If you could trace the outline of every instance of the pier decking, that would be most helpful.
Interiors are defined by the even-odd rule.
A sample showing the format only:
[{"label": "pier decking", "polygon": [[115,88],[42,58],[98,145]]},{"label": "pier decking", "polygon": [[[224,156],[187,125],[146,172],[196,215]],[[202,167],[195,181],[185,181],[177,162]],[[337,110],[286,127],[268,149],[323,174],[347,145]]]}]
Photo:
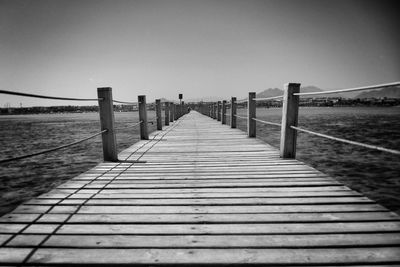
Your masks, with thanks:
[{"label": "pier decking", "polygon": [[386,266],[400,264],[400,217],[322,173],[296,160],[280,159],[278,150],[255,138],[249,138],[241,130],[232,129],[196,112],[191,112],[161,131],[154,132],[148,140],[143,140],[119,154],[120,163],[104,162],[51,191],[23,204],[11,213],[0,218],[0,265],[83,265],[137,265],[253,264],[278,266],[364,266]]}]

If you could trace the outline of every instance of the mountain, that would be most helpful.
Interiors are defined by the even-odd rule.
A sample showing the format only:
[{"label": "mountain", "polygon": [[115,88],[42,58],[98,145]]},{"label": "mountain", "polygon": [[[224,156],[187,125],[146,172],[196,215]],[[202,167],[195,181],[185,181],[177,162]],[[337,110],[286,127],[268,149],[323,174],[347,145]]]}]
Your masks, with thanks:
[{"label": "mountain", "polygon": [[[258,98],[262,98],[273,97],[283,95],[283,90],[278,88],[270,88],[256,94],[257,99]],[[315,86],[305,86],[300,89],[302,93],[315,92],[322,92],[325,91]],[[311,97],[341,97],[341,95],[339,94],[320,94],[322,95],[308,96]]]},{"label": "mountain", "polygon": [[357,98],[385,98],[383,97],[392,98],[400,98],[400,86],[392,86],[394,87],[389,87],[378,90],[373,90],[359,93],[356,97]]},{"label": "mountain", "polygon": [[256,94],[256,98],[262,98],[273,97],[283,95],[283,90],[282,90],[278,88],[270,88]]}]

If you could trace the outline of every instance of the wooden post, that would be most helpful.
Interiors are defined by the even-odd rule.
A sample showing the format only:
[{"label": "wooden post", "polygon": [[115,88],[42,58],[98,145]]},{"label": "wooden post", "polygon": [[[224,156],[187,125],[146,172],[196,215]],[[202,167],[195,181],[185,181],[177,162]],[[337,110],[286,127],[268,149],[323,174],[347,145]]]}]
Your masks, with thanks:
[{"label": "wooden post", "polygon": [[237,108],[236,97],[231,97],[231,119],[230,117],[231,121],[231,128],[236,128],[236,124],[237,118],[236,116],[237,112]]},{"label": "wooden post", "polygon": [[156,105],[156,116],[157,126],[157,130],[162,130],[162,123],[161,106],[161,101],[160,99],[156,99],[155,103]]},{"label": "wooden post", "polygon": [[248,99],[248,120],[247,124],[248,132],[248,137],[256,137],[256,121],[252,119],[255,118],[256,118],[256,101],[253,99],[256,97],[256,93],[254,92],[249,92]]},{"label": "wooden post", "polygon": [[173,122],[174,120],[174,103],[172,102],[170,102],[170,117],[169,115],[170,119],[170,122]]},{"label": "wooden post", "polygon": [[281,133],[280,154],[282,158],[295,158],[296,154],[296,149],[297,131],[289,127],[298,125],[298,116],[299,96],[293,95],[295,93],[299,93],[300,89],[300,83],[289,83],[284,85],[284,92],[282,114]]},{"label": "wooden post", "polygon": [[182,117],[185,113],[186,115],[185,110],[185,105],[183,100],[181,103],[181,115]]},{"label": "wooden post", "polygon": [[146,96],[144,95],[140,95],[138,96],[139,110],[139,121],[141,121],[140,128],[140,138],[143,140],[147,140],[149,139],[148,132],[147,110],[146,107]]},{"label": "wooden post", "polygon": [[174,102],[173,107],[174,120],[175,122],[178,118],[177,110],[177,106]]},{"label": "wooden post", "polygon": [[222,124],[226,124],[226,108],[227,110],[226,104],[226,100],[223,100],[222,103]]},{"label": "wooden post", "polygon": [[168,126],[170,121],[169,113],[170,111],[169,112],[170,107],[169,102],[165,102],[164,105],[165,103],[165,125]]},{"label": "wooden post", "polygon": [[221,121],[221,101],[217,101],[217,121]]},{"label": "wooden post", "polygon": [[110,161],[114,162],[118,161],[117,145],[115,133],[114,128],[114,120],[115,122],[114,116],[113,105],[112,92],[112,88],[108,87],[102,88],[97,88],[99,101],[99,105],[101,128],[102,131],[107,129],[107,131],[102,134],[103,153],[104,161]]},{"label": "wooden post", "polygon": [[210,116],[214,119],[216,119],[215,114],[216,116],[215,109],[215,103],[212,103],[211,106],[212,111],[211,109],[212,116]]}]

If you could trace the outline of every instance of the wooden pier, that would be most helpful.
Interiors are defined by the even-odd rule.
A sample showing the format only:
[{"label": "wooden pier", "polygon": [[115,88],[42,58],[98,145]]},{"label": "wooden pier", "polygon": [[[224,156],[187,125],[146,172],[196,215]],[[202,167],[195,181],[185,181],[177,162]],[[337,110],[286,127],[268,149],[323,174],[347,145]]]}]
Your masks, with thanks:
[{"label": "wooden pier", "polygon": [[149,140],[142,140],[118,155],[120,162],[104,162],[51,191],[23,204],[11,213],[0,218],[0,265],[12,266],[103,265],[107,266],[130,265],[240,265],[249,264],[279,266],[385,266],[400,265],[400,217],[321,172],[294,159],[281,159],[279,151],[256,138],[250,138],[243,132],[229,127],[196,112],[191,112],[163,129],[150,134]]}]

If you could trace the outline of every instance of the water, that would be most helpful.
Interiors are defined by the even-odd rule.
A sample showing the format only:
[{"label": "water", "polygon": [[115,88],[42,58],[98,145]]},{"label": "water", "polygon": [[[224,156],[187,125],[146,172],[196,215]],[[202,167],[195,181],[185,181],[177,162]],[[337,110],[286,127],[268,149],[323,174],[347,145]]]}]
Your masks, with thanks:
[{"label": "water", "polygon": [[[298,159],[334,177],[352,188],[361,192],[385,206],[400,213],[400,163],[398,156],[344,144],[300,133],[298,139]],[[97,137],[76,146],[49,154],[0,165],[0,215],[10,211],[19,204],[49,190],[94,166],[102,160],[101,138]],[[100,131],[99,115],[95,113],[83,113],[81,114],[53,114],[10,116],[0,116],[0,159],[6,158],[42,150],[78,140]],[[300,108],[299,124],[301,127],[335,136],[400,150],[400,108],[314,108]],[[138,113],[116,113],[117,140],[120,151],[139,140],[139,128],[121,129],[138,121]],[[280,133],[279,127],[264,125],[257,122],[257,137],[276,147],[279,147]],[[257,112],[257,117],[264,120],[280,123],[281,117],[281,109],[269,109],[259,108]],[[245,120],[238,119],[238,127],[246,131]],[[154,112],[149,112],[149,120],[154,120],[155,116]],[[155,125],[149,124],[150,131],[155,130]],[[245,110],[238,110],[239,114],[245,115]]]},{"label": "water", "polygon": [[[41,194],[96,165],[103,160],[101,137],[99,136],[72,147],[47,154],[21,160],[0,165],[0,215],[10,211],[23,202]],[[78,113],[76,114],[51,114],[29,115],[0,116],[0,160],[39,151],[77,141],[100,131],[99,113]],[[125,112],[123,113],[115,113],[115,126],[117,135],[118,151],[123,150],[139,140],[139,127],[131,128],[125,128],[138,122],[138,112]],[[155,113],[148,112],[148,121],[154,121]],[[155,124],[149,124],[149,130],[153,132],[156,128]]]},{"label": "water", "polygon": [[[303,133],[298,133],[297,159],[306,163],[328,174],[350,187],[364,194],[393,211],[400,213],[400,165],[399,156],[341,143]],[[299,127],[326,134],[347,139],[393,149],[400,150],[400,108],[396,107],[389,108],[385,107],[304,107],[299,110]],[[273,126],[257,123],[257,137],[278,148],[280,143],[280,127]],[[258,108],[256,117],[262,120],[281,123],[281,108]],[[238,119],[238,128],[246,131],[246,120]],[[246,110],[238,110],[239,115],[246,116]]]}]

